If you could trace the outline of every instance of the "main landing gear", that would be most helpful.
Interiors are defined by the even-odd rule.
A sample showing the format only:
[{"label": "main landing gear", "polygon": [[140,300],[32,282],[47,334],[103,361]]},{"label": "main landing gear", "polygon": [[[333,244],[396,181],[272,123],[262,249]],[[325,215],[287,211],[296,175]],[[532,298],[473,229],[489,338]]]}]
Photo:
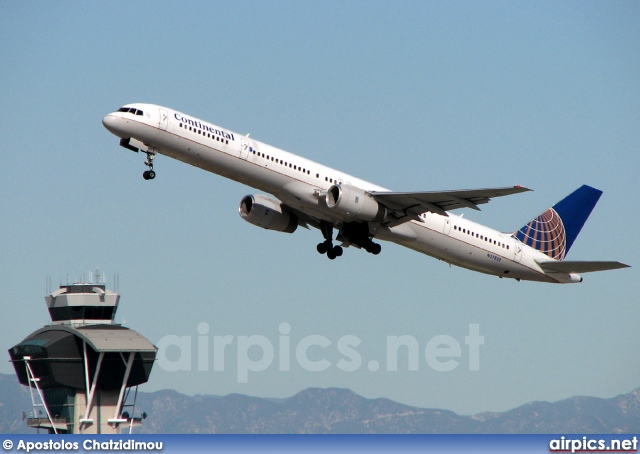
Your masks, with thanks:
[{"label": "main landing gear", "polygon": [[[351,244],[365,249],[369,253],[376,255],[380,253],[382,248],[380,244],[373,242],[366,223],[348,223],[342,227],[339,238],[342,238]],[[334,260],[335,258],[343,255],[343,248],[340,246],[334,246],[332,241],[333,225],[325,220],[320,223],[320,229],[325,239],[325,241],[317,245],[317,251],[321,254],[326,254],[330,260]]]},{"label": "main landing gear", "polygon": [[343,248],[339,245],[334,246],[332,241],[333,225],[326,221],[322,221],[320,225],[321,230],[325,240],[317,245],[317,251],[321,254],[326,254],[330,260],[334,260],[335,258],[343,255]]},{"label": "main landing gear", "polygon": [[144,164],[149,167],[149,170],[144,171],[143,174],[143,178],[146,180],[152,180],[155,178],[156,174],[154,170],[153,169],[153,161],[155,157],[155,151],[150,150],[146,151],[147,159]]},{"label": "main landing gear", "polygon": [[331,240],[326,241],[322,242],[317,245],[317,251],[321,254],[327,254],[327,256],[330,260],[334,260],[335,258],[343,255],[343,248],[338,245],[334,246]]},{"label": "main landing gear", "polygon": [[378,255],[381,251],[382,248],[380,244],[371,241],[364,247],[367,252],[372,254],[374,255]]}]

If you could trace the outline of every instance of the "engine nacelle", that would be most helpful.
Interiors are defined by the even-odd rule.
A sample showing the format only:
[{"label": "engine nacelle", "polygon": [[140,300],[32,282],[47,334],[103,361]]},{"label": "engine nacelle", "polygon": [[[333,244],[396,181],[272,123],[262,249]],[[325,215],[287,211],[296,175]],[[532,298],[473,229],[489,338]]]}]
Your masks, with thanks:
[{"label": "engine nacelle", "polygon": [[328,190],[326,197],[326,203],[329,208],[341,214],[348,221],[373,221],[380,222],[387,216],[386,208],[380,204],[370,195],[361,189],[350,185],[343,184],[339,185],[332,185]]},{"label": "engine nacelle", "polygon": [[266,229],[289,233],[293,233],[298,226],[298,218],[284,209],[282,203],[263,195],[247,195],[240,201],[239,212],[240,216],[246,221],[252,224]]}]

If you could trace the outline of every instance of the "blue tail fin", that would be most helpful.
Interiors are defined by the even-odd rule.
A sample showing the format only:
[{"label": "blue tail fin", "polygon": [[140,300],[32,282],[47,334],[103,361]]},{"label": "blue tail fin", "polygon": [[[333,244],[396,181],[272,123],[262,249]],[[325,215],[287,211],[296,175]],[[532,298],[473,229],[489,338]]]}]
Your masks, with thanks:
[{"label": "blue tail fin", "polygon": [[560,260],[564,259],[583,226],[603,192],[590,186],[584,185],[578,189],[515,232],[513,236],[525,244],[544,253],[553,259]]}]

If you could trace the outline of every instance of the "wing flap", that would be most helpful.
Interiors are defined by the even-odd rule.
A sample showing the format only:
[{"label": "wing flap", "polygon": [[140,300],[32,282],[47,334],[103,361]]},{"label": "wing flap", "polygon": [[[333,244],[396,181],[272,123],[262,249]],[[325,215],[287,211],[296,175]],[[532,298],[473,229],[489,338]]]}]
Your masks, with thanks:
[{"label": "wing flap", "polygon": [[615,261],[545,261],[541,262],[537,262],[545,272],[581,273],[610,270],[630,267],[629,265]]},{"label": "wing flap", "polygon": [[408,213],[421,213],[430,212],[448,216],[446,211],[461,208],[470,208],[479,210],[478,205],[488,203],[492,198],[530,191],[530,189],[518,185],[512,187],[441,191],[417,192],[370,192],[371,196],[393,213],[397,213],[396,218],[410,220]]}]

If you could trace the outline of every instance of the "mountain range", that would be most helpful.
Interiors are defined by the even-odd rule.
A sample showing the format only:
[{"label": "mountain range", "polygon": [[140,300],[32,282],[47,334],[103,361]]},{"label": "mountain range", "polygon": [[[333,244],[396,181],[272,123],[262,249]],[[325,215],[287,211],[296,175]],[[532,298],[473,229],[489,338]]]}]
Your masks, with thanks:
[{"label": "mountain range", "polygon": [[[489,412],[466,416],[445,410],[413,407],[382,398],[367,399],[347,389],[333,388],[308,388],[288,398],[272,399],[233,394],[221,397],[206,395],[188,396],[169,389],[150,393],[138,392],[136,414],[144,412],[148,415],[141,427],[136,428],[136,433],[381,433],[387,434],[406,433],[615,433],[640,433],[640,387],[629,393],[607,399],[579,396],[556,402],[532,402],[505,412]],[[23,412],[28,413],[32,410],[28,388],[19,384],[15,376],[0,374],[0,433],[34,433],[22,420]]]}]

